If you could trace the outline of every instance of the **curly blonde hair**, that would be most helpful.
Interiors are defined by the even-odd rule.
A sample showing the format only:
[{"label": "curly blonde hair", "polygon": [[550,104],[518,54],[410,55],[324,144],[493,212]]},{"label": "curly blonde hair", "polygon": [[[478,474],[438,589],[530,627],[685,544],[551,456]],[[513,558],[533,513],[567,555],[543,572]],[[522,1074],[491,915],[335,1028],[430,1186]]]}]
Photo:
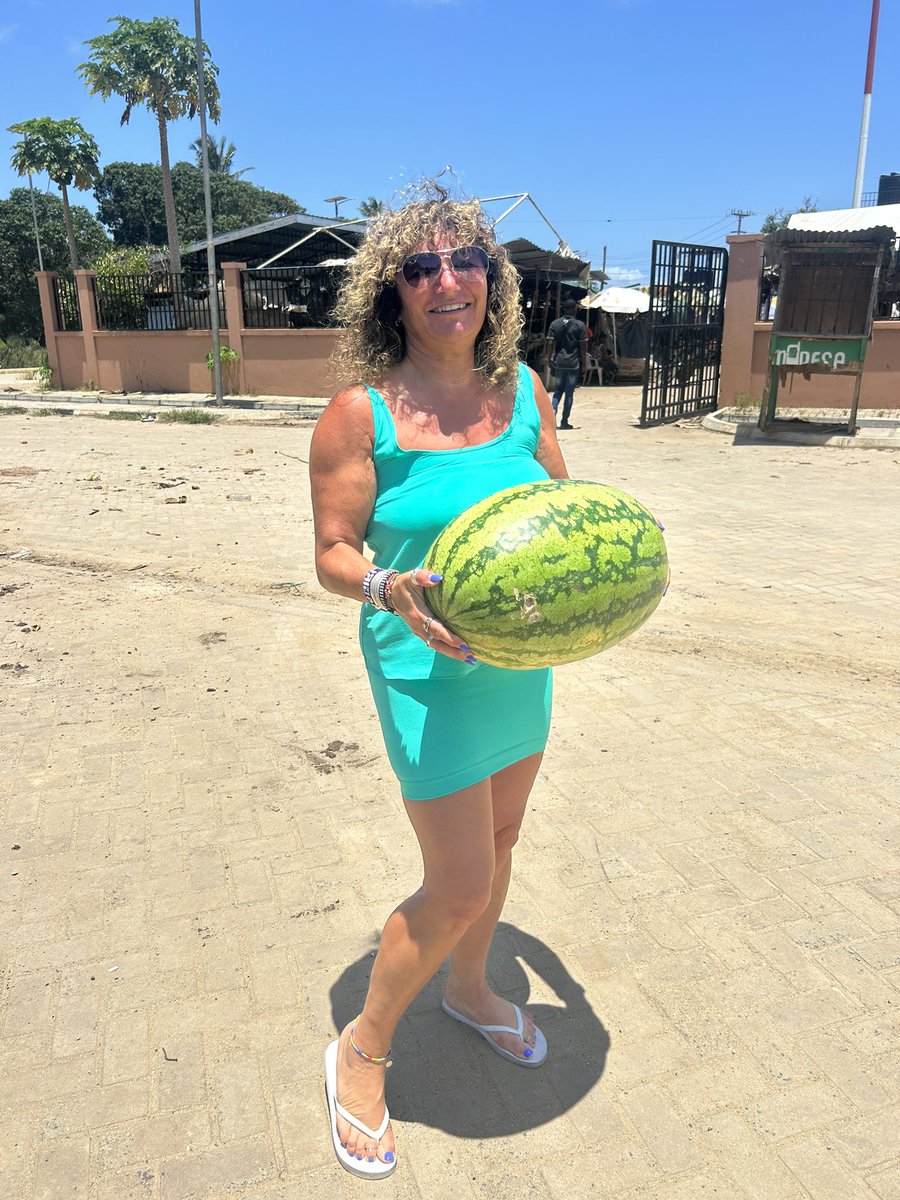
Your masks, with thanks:
[{"label": "curly blonde hair", "polygon": [[332,358],[333,366],[345,380],[376,382],[406,354],[405,330],[398,319],[401,310],[396,278],[405,257],[442,236],[452,235],[458,245],[475,245],[484,249],[489,258],[486,319],[474,345],[475,366],[494,387],[516,387],[519,341],[523,320],[519,298],[518,274],[494,236],[493,230],[477,200],[453,200],[447,191],[431,180],[417,189],[419,196],[397,209],[385,211],[372,220],[339,295],[333,315],[343,330]]}]

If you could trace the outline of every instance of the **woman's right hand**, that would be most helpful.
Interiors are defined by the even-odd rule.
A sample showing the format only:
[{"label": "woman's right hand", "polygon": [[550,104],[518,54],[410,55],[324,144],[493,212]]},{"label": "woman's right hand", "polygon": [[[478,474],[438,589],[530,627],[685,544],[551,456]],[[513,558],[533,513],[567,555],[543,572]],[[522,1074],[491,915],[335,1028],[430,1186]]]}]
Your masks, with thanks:
[{"label": "woman's right hand", "polygon": [[425,599],[425,591],[442,583],[442,576],[430,573],[426,568],[417,568],[411,571],[401,573],[395,579],[391,588],[391,601],[397,615],[402,618],[417,637],[436,652],[451,658],[473,664],[477,661],[467,646],[433,615]]}]

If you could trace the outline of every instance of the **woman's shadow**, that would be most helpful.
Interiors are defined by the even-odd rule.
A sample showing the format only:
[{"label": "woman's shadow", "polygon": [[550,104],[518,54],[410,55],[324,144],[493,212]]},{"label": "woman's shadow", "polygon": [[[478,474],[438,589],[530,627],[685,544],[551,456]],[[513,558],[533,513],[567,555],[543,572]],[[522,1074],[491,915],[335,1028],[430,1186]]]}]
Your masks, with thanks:
[{"label": "woman's shadow", "polygon": [[[546,1036],[549,1048],[547,1062],[541,1069],[526,1070],[497,1056],[477,1032],[450,1019],[440,1008],[444,972],[434,978],[412,1004],[397,1028],[393,1049],[394,1064],[387,1077],[387,1101],[393,1117],[441,1129],[457,1137],[485,1138],[503,1136],[534,1128],[562,1114],[584,1097],[602,1076],[611,1039],[585,999],[584,989],[572,978],[556,954],[536,938],[506,923],[498,924],[487,971],[490,983],[499,993],[528,1010]],[[358,1014],[367,990],[374,952],[349,965],[330,990],[334,1025],[339,1030]],[[522,961],[555,992],[562,1004],[528,1003],[529,985]]]}]

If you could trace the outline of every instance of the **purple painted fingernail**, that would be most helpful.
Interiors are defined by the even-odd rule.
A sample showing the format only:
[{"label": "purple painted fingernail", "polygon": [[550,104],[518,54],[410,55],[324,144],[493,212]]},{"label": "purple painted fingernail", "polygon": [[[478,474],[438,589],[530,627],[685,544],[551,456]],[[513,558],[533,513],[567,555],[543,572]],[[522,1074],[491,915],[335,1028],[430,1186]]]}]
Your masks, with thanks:
[{"label": "purple painted fingernail", "polygon": [[471,653],[470,648],[464,643],[460,643],[457,648],[467,653]]},{"label": "purple painted fingernail", "polygon": [[534,1051],[530,1048],[526,1047],[523,1052],[524,1057],[529,1058],[533,1055]]},{"label": "purple painted fingernail", "polygon": [[355,1156],[358,1161],[362,1161],[363,1160],[363,1156],[362,1154],[358,1154]]},{"label": "purple painted fingernail", "polygon": [[471,654],[468,654],[465,659],[466,663],[472,665],[476,665],[477,661],[475,657]]},{"label": "purple painted fingernail", "polygon": [[438,583],[443,581],[443,576],[438,574],[432,574],[429,576],[430,582]]},{"label": "purple painted fingernail", "polygon": [[389,1151],[384,1153],[384,1161],[389,1162],[394,1162],[394,1153]]},{"label": "purple painted fingernail", "polygon": [[662,595],[664,596],[667,594],[670,585],[667,583],[665,587]]}]

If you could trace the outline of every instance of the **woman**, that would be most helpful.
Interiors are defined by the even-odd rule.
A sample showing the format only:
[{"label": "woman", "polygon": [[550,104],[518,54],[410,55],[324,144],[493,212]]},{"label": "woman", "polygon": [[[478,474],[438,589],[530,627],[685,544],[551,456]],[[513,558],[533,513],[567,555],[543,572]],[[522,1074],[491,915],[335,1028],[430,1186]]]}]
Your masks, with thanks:
[{"label": "woman", "polygon": [[[516,359],[521,322],[517,277],[476,202],[456,202],[435,187],[434,194],[378,218],[354,260],[336,312],[345,329],[338,360],[349,378],[366,380],[338,391],[318,422],[310,451],[318,578],[326,589],[362,603],[361,646],[389,756],[424,860],[424,884],[391,914],[383,931],[363,1011],[326,1051],[326,1084],[336,1153],[343,1166],[357,1175],[385,1176],[395,1168],[395,1146],[384,1099],[384,1077],[394,1031],[402,1012],[449,955],[443,1010],[480,1033],[493,1050],[525,1068],[542,1064],[547,1043],[528,1015],[490,990],[484,977],[487,954],[508,887],[512,852],[546,740],[550,713],[550,671],[505,671],[479,663],[466,645],[430,613],[425,593],[440,581],[424,561],[428,548],[448,520],[494,491],[520,483],[567,476],[548,396],[537,377]],[[364,555],[365,543],[373,550],[375,566]]]}]

